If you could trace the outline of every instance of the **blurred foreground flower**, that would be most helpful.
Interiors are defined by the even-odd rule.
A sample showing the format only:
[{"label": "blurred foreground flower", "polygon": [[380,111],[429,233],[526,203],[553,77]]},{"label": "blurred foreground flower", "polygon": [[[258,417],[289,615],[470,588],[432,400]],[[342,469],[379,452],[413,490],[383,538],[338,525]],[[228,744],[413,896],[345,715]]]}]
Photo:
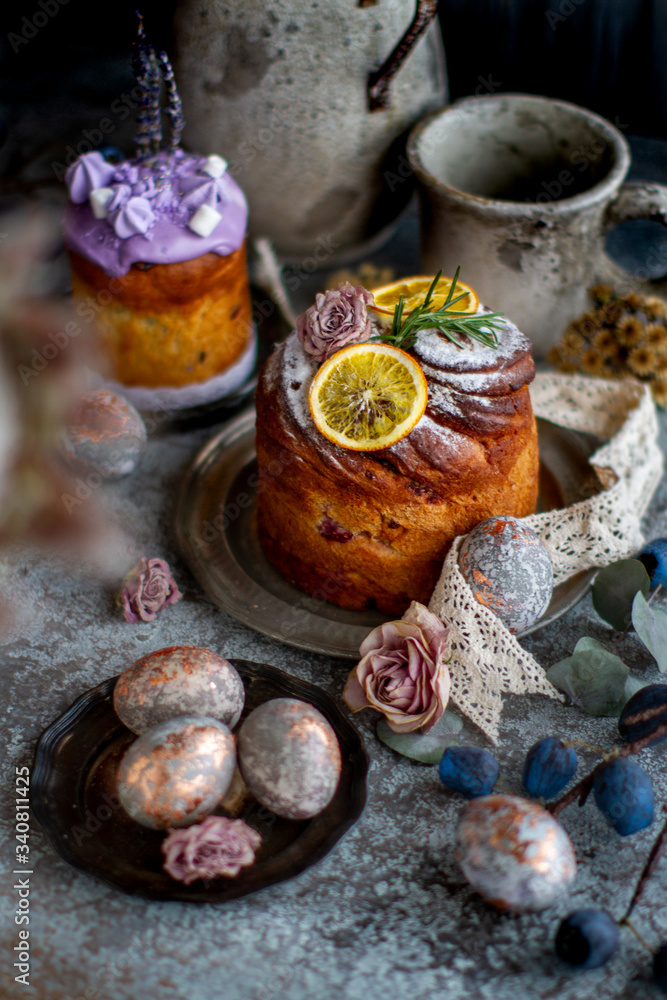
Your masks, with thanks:
[{"label": "blurred foreground flower", "polygon": [[1,221],[0,227],[0,306],[0,544],[7,541],[35,543],[68,544],[82,534],[80,513],[75,518],[62,502],[63,493],[77,488],[62,466],[56,447],[58,436],[69,415],[70,406],[85,386],[84,355],[91,342],[75,338],[80,329],[64,302],[44,295],[44,262],[51,254],[57,230],[44,215],[27,214]]},{"label": "blurred foreground flower", "polygon": [[446,659],[449,655],[448,631],[439,619],[418,602],[412,602],[402,619],[385,623],[373,630],[360,646],[361,660],[349,676],[343,694],[346,704],[354,713],[368,707],[385,714],[389,727],[396,732],[410,732],[418,729],[429,730],[443,714],[449,699],[450,677]]}]

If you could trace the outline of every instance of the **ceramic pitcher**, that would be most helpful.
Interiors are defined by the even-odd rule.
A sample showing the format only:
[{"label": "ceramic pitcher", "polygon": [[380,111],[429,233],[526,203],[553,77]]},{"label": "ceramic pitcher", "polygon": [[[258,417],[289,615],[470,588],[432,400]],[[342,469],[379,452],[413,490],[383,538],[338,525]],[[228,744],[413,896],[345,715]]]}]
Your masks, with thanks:
[{"label": "ceramic pitcher", "polygon": [[435,0],[280,0],[180,0],[175,16],[174,47],[177,77],[186,119],[185,145],[201,153],[224,155],[250,204],[250,236],[268,236],[280,254],[296,261],[310,255],[323,265],[379,242],[409,197],[411,185],[403,180],[409,172],[403,150],[406,131],[426,113],[440,107],[446,99],[446,75]]},{"label": "ceramic pitcher", "polygon": [[543,356],[560,338],[568,323],[591,307],[586,288],[599,282],[610,282],[618,292],[637,290],[652,295],[665,293],[667,283],[648,281],[648,267],[639,267],[632,274],[622,271],[605,252],[605,237],[610,228],[627,219],[648,218],[667,224],[667,187],[656,184],[625,183],[631,161],[628,143],[615,125],[586,109],[565,102],[531,95],[505,94],[465,99],[433,115],[412,130],[407,153],[419,183],[422,205],[422,247],[424,272],[452,274],[460,264],[462,279],[473,286],[485,304],[510,316],[532,340],[535,356]]}]

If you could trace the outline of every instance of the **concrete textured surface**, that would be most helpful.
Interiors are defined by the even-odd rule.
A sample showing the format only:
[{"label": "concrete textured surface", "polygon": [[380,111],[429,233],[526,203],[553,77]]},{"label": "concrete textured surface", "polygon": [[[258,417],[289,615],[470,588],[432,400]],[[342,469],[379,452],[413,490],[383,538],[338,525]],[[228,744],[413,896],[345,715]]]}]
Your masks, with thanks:
[{"label": "concrete textured surface", "polygon": [[[16,630],[0,653],[4,700],[2,723],[4,750],[0,855],[3,860],[1,997],[47,1000],[210,1000],[296,1000],[332,997],[359,1000],[388,997],[514,1000],[518,998],[630,1000],[657,995],[650,981],[651,955],[625,930],[621,950],[608,966],[590,974],[572,974],[557,962],[551,945],[560,918],[575,908],[594,905],[621,916],[659,825],[624,840],[611,830],[593,805],[569,808],[561,818],[574,843],[580,866],[573,893],[557,907],[538,915],[504,916],[488,908],[464,881],[452,856],[451,841],[462,799],[444,792],[435,769],[400,758],[375,738],[372,712],[355,717],[371,759],[367,807],[360,821],[325,859],[296,879],[227,905],[156,903],[127,896],[71,869],[56,853],[34,820],[31,824],[30,988],[14,981],[11,956],[18,941],[13,865],[14,768],[30,764],[37,735],[83,692],[150,650],[181,642],[209,646],[227,655],[267,662],[317,684],[339,699],[350,663],[285,647],[230,620],[205,598],[174,550],[171,528],[173,498],[183,470],[213,430],[199,429],[152,438],[138,470],[130,479],[100,487],[94,497],[123,532],[117,555],[119,566],[145,554],[169,558],[186,598],[149,624],[127,625],[114,605],[112,589],[88,574],[36,556],[13,556],[8,562],[13,598],[21,610]],[[599,758],[593,747],[608,750],[617,740],[615,719],[593,719],[543,698],[507,698],[499,751],[501,789],[518,793],[525,750],[544,734],[580,740],[580,775]],[[562,619],[525,641],[545,668],[569,652],[584,633],[611,645],[641,679],[658,679],[654,661],[633,635],[616,636],[595,614],[588,596]],[[651,945],[667,940],[667,860],[649,884],[634,921]],[[657,802],[667,801],[667,747],[645,750],[641,760],[653,777]],[[667,534],[667,484],[662,483],[645,522],[649,537]],[[484,739],[466,724],[461,740],[484,745]]]}]

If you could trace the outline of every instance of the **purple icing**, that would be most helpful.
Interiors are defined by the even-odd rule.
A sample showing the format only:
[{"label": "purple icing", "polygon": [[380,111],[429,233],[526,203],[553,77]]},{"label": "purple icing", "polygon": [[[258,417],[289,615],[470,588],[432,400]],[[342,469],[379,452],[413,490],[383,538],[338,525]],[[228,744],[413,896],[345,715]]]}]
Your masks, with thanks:
[{"label": "purple icing", "polygon": [[[114,166],[106,163],[99,153],[86,154],[74,163],[66,176],[72,200],[66,207],[63,220],[65,239],[69,248],[101,267],[110,276],[119,277],[127,273],[133,263],[174,263],[192,259],[211,251],[225,256],[239,249],[245,236],[248,210],[242,190],[228,173],[215,180],[200,172],[206,158],[177,151],[164,151],[143,160],[130,161]],[[221,214],[221,220],[208,237],[201,237],[187,227],[198,206],[207,203]],[[109,218],[96,220],[86,199],[91,189],[108,185],[114,192],[108,206]],[[89,185],[94,174],[94,181],[83,199],[79,197],[84,189],[83,177]]]},{"label": "purple icing", "polygon": [[112,189],[114,193],[106,206],[107,212],[112,213],[126,203],[130,198],[132,194],[132,188],[126,184],[114,184]]},{"label": "purple icing", "polygon": [[82,156],[71,165],[67,171],[65,177],[72,201],[78,204],[87,202],[91,191],[95,189],[108,186],[111,182],[117,169],[105,160],[99,152],[94,152]]},{"label": "purple icing", "polygon": [[117,236],[125,240],[133,235],[146,233],[155,220],[150,201],[143,197],[131,197],[126,203],[121,205],[110,219]]},{"label": "purple icing", "polygon": [[223,178],[217,179],[206,178],[191,187],[183,197],[181,203],[184,207],[196,209],[205,204],[215,209],[219,198],[221,197],[222,186],[220,182],[224,180],[224,174]]}]

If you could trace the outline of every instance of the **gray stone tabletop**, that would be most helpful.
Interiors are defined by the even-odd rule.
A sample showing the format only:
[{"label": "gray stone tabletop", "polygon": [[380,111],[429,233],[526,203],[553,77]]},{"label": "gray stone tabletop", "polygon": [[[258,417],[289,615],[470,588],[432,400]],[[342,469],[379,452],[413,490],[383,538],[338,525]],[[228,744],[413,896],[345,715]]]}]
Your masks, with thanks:
[{"label": "gray stone tabletop", "polygon": [[[326,858],[293,880],[224,906],[148,901],[126,895],[76,871],[60,858],[33,818],[30,828],[30,987],[14,981],[19,926],[14,922],[18,898],[14,871],[14,768],[30,767],[36,738],[80,695],[148,651],[181,642],[209,646],[228,656],[268,663],[321,686],[342,704],[341,691],[351,663],[289,648],[237,624],[209,602],[174,549],[172,519],[175,494],[186,467],[217,427],[162,431],[151,437],[139,470],[126,481],[101,485],[86,502],[102,504],[113,540],[103,583],[95,565],[71,565],[39,553],[8,553],[3,573],[20,614],[0,653],[0,682],[3,690],[0,855],[3,861],[0,998],[34,997],[38,1000],[376,1000],[389,998],[471,1000],[641,1000],[658,996],[651,982],[651,955],[625,930],[620,951],[605,968],[586,974],[571,974],[555,958],[552,941],[560,919],[571,910],[592,905],[622,916],[659,825],[628,838],[617,836],[592,804],[581,810],[572,805],[561,817],[576,849],[580,869],[570,898],[540,915],[507,916],[488,908],[465,882],[453,858],[451,838],[463,800],[444,791],[435,769],[401,758],[377,740],[372,712],[354,717],[369,755],[368,802],[363,816]],[[616,720],[591,718],[545,699],[507,697],[501,731],[499,788],[518,794],[524,753],[539,737],[550,735],[577,741],[582,775],[617,741]],[[654,661],[632,634],[617,635],[597,617],[588,596],[560,620],[524,641],[545,668],[571,652],[578,638],[587,634],[614,648],[640,679],[660,679]],[[112,581],[143,555],[167,558],[186,597],[150,624],[127,625],[114,605]],[[649,884],[634,919],[637,927],[653,947],[667,940],[667,859]],[[415,272],[417,223],[414,211],[404,219],[398,236],[373,262]],[[667,744],[643,752],[642,763],[652,775],[657,802],[667,802]],[[667,535],[667,484],[663,481],[646,516],[647,537]],[[323,278],[293,271],[298,300],[307,300]],[[485,746],[484,737],[466,724],[463,740]],[[656,158],[648,153],[642,176],[653,176]],[[667,415],[662,414],[663,445],[667,443]],[[645,239],[664,241],[664,235],[646,231]]]},{"label": "gray stone tabletop", "polygon": [[[149,650],[180,642],[209,646],[228,655],[268,663],[320,685],[338,701],[350,663],[285,647],[234,622],[209,603],[175,552],[171,526],[174,495],[184,470],[213,428],[167,433],[152,438],[139,470],[127,480],[102,486],[87,502],[103,503],[108,524],[117,526],[114,561],[126,567],[141,555],[162,555],[171,562],[186,597],[150,624],[128,625],[114,606],[112,587],[98,581],[92,567],[73,567],[44,557],[13,554],[7,565],[20,618],[1,653],[3,758],[1,853],[4,863],[1,996],[62,1000],[209,1000],[296,1000],[331,997],[359,1000],[389,997],[514,1000],[522,998],[629,1000],[656,995],[650,982],[650,954],[625,930],[621,950],[606,968],[574,976],[556,962],[552,942],[559,919],[574,907],[603,907],[620,917],[659,825],[628,838],[618,837],[594,807],[571,807],[562,815],[581,865],[570,899],[540,915],[506,916],[487,907],[465,882],[452,856],[452,834],[462,800],[444,791],[435,769],[400,758],[375,738],[372,712],[354,717],[370,757],[367,807],[360,821],[325,859],[293,880],[224,906],[148,901],[123,894],[67,866],[35,822],[31,823],[30,988],[14,982],[12,964],[18,929],[13,920],[17,899],[12,873],[15,767],[30,766],[36,736],[81,694]],[[535,740],[547,734],[579,741],[581,772],[616,742],[616,720],[590,718],[544,698],[507,698],[499,751],[502,790],[519,793],[523,754]],[[562,619],[525,641],[545,667],[570,652],[579,636],[586,634],[610,644],[641,679],[659,677],[649,655],[631,634],[617,636],[596,616],[588,596]],[[636,913],[636,925],[652,945],[667,940],[667,865],[664,861]],[[652,776],[658,802],[667,801],[666,748],[645,750],[642,762]],[[646,517],[648,535],[667,534],[667,486],[663,483]],[[482,736],[466,725],[465,740],[484,745]]]}]

